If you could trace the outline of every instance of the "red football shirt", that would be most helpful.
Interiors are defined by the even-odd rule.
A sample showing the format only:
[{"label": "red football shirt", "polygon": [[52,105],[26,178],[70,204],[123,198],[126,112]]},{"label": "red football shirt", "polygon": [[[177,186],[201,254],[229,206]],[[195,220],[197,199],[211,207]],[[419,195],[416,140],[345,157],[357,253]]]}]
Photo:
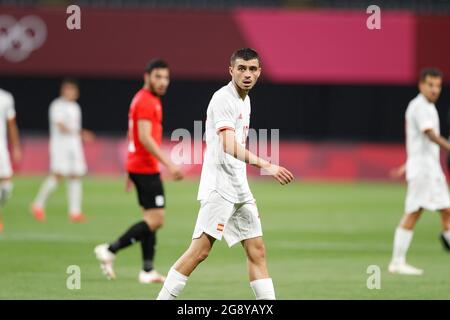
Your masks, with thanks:
[{"label": "red football shirt", "polygon": [[151,122],[151,130],[148,134],[152,136],[156,142],[160,147],[162,139],[162,107],[160,98],[154,95],[149,91],[145,89],[142,89],[136,93],[131,103],[128,116],[128,146],[127,167],[127,171],[133,173],[140,173],[151,174],[160,172],[158,160],[149,152],[143,147],[138,138],[138,120],[147,120]]}]

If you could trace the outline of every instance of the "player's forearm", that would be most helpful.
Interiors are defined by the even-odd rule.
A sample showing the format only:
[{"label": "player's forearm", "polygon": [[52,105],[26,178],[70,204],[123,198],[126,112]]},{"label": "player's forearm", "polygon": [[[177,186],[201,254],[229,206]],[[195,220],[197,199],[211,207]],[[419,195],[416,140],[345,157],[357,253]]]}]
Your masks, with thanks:
[{"label": "player's forearm", "polygon": [[157,144],[153,138],[149,136],[144,136],[146,137],[140,137],[139,140],[144,148],[150,153],[160,162],[165,166],[167,167],[171,165],[172,163],[162,151]]},{"label": "player's forearm", "polygon": [[450,142],[446,139],[439,135],[435,135],[437,134],[432,130],[428,130],[425,132],[429,139],[440,146],[442,148],[448,152],[450,152]]},{"label": "player's forearm", "polygon": [[234,134],[227,133],[222,135],[224,140],[223,147],[225,152],[229,154],[235,158],[248,164],[253,165],[259,168],[264,168],[270,166],[269,162],[259,157],[238,143],[236,141]]},{"label": "player's forearm", "polygon": [[63,123],[61,122],[60,122],[56,123],[56,124],[58,128],[61,132],[61,133],[66,134],[75,133],[76,130],[73,129],[69,127]]},{"label": "player's forearm", "polygon": [[9,133],[9,137],[12,148],[17,150],[20,149],[20,141],[19,132],[16,124],[15,121],[11,123],[10,122],[8,128]]},{"label": "player's forearm", "polygon": [[446,139],[441,136],[439,136],[437,137],[437,141],[436,143],[441,147],[448,152],[450,152],[450,143]]}]

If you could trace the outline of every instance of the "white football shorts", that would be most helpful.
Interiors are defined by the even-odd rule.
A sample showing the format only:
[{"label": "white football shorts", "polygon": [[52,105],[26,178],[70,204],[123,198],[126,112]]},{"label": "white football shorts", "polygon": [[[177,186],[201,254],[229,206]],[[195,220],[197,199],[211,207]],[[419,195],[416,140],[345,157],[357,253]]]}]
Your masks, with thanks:
[{"label": "white football shorts", "polygon": [[263,236],[261,222],[255,200],[236,204],[229,201],[224,198],[217,192],[213,191],[206,200],[202,200],[196,224],[192,238],[195,239],[200,237],[203,232],[221,241],[223,235],[229,247],[244,240]]},{"label": "white football shorts", "polygon": [[450,200],[448,186],[444,176],[437,177],[425,176],[419,176],[412,179],[407,182],[407,193],[405,203],[405,213],[411,213],[415,212],[421,208],[433,211],[448,208],[450,207]]},{"label": "white football shorts", "polygon": [[69,176],[73,175],[78,176],[82,176],[86,174],[87,170],[84,153],[82,148],[66,147],[51,147],[50,150],[50,169],[52,173],[59,174],[63,176]]},{"label": "white football shorts", "polygon": [[11,166],[10,157],[8,150],[5,148],[0,148],[0,178],[9,178],[13,175],[13,171]]}]

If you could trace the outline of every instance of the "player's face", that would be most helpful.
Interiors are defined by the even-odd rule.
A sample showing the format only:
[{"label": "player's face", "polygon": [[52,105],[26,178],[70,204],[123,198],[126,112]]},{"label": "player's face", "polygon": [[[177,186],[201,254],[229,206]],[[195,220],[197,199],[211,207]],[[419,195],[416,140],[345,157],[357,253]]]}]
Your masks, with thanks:
[{"label": "player's face", "polygon": [[442,78],[440,77],[426,76],[424,80],[419,83],[419,89],[420,91],[430,102],[435,103],[438,99],[440,95],[442,87]]},{"label": "player's face", "polygon": [[79,89],[77,85],[69,83],[66,83],[65,85],[64,83],[61,89],[61,96],[70,101],[74,101],[78,100],[79,96]]},{"label": "player's face", "polygon": [[234,82],[237,86],[243,90],[248,91],[255,85],[259,77],[261,72],[261,68],[259,64],[259,60],[257,59],[248,60],[248,61],[241,59],[236,59],[233,66],[230,66],[230,73],[232,77]]},{"label": "player's face", "polygon": [[152,92],[158,96],[163,96],[166,92],[170,82],[170,76],[169,69],[165,68],[157,68],[152,70],[150,74],[146,73],[145,72],[144,79],[144,80],[146,84]]}]

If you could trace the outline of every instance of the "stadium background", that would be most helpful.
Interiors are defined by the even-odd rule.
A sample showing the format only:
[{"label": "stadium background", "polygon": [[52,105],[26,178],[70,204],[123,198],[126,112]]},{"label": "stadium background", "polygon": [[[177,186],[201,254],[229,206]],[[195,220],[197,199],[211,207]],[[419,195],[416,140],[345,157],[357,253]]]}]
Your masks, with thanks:
[{"label": "stadium background", "polygon": [[[448,1],[307,1],[272,0],[232,1],[173,0],[167,1],[78,1],[81,11],[81,30],[67,30],[66,25],[68,1],[5,1],[0,2],[0,16],[9,15],[18,20],[27,15],[34,15],[45,21],[47,32],[46,41],[19,63],[0,55],[0,86],[15,96],[18,123],[24,147],[24,159],[17,169],[15,196],[6,210],[6,227],[3,245],[13,252],[36,246],[43,252],[63,257],[51,241],[58,241],[57,234],[65,233],[62,242],[81,243],[73,252],[80,257],[98,240],[111,237],[129,223],[131,217],[117,213],[115,225],[105,211],[138,211],[133,196],[122,196],[123,157],[129,104],[133,95],[140,87],[143,67],[151,57],[164,57],[171,66],[172,83],[164,99],[164,132],[167,140],[176,128],[193,129],[193,120],[204,120],[207,104],[212,93],[229,80],[227,68],[231,51],[246,45],[255,48],[262,57],[263,74],[261,81],[252,92],[252,128],[280,128],[280,162],[294,172],[300,182],[281,198],[271,199],[272,194],[280,195],[277,187],[265,182],[255,183],[255,190],[267,204],[264,209],[275,211],[281,206],[285,212],[268,219],[272,226],[268,231],[268,240],[289,236],[302,244],[272,241],[283,264],[272,263],[274,272],[287,273],[301,271],[297,282],[307,291],[298,292],[280,279],[281,298],[413,298],[430,296],[448,298],[448,280],[439,277],[413,282],[390,280],[395,289],[376,296],[361,287],[354,291],[353,282],[364,283],[365,274],[359,263],[371,264],[370,254],[382,263],[388,262],[393,231],[402,210],[404,190],[402,185],[389,182],[389,170],[405,161],[404,138],[404,112],[408,103],[417,93],[418,70],[427,66],[439,67],[444,73],[444,88],[437,105],[441,119],[442,134],[447,135],[450,100],[450,5]],[[97,140],[85,146],[90,174],[86,184],[85,205],[94,221],[83,230],[66,226],[63,200],[50,202],[48,210],[62,215],[36,232],[34,221],[18,213],[26,212],[30,201],[48,167],[48,105],[58,94],[59,81],[64,75],[79,78],[84,126],[98,134]],[[167,241],[179,253],[189,236],[196,211],[195,194],[200,166],[185,167],[192,180],[180,185],[168,184],[168,196],[173,199],[169,211],[190,209],[190,216],[179,216],[175,227],[169,221],[161,242],[175,235],[183,239],[176,243]],[[441,256],[436,244],[437,222],[427,218],[423,224],[422,244],[415,247],[418,259],[424,263],[433,260],[434,274],[443,274],[448,259]],[[0,292],[1,298],[72,297],[67,291],[32,289],[25,286],[18,293]],[[372,4],[381,6],[381,30],[368,30],[366,7]],[[3,288],[16,286],[14,269],[22,263],[0,265],[10,278],[3,278]],[[348,284],[332,280],[327,265],[332,261],[331,269],[340,268],[362,273],[357,275],[339,274]],[[135,279],[130,276],[126,285],[131,298],[148,298],[146,290],[130,287]],[[99,298],[106,288],[97,284],[78,297]],[[241,292],[224,289],[224,297],[248,298],[245,287]],[[166,270],[177,254],[162,253],[159,259]],[[187,297],[207,298],[216,292],[206,290],[201,292],[187,291]],[[84,267],[97,276],[89,276],[99,283],[95,261]],[[37,269],[21,276],[36,281]],[[316,288],[326,282],[338,291]],[[235,254],[220,251],[228,262]],[[212,265],[223,265],[220,258],[213,258]],[[45,255],[34,260],[34,264],[46,261]],[[342,261],[339,249],[350,255]],[[299,228],[285,228],[286,220]],[[109,297],[124,298],[119,293],[111,292]],[[131,261],[122,272],[133,270]],[[334,210],[340,211],[340,216],[328,216]],[[44,284],[49,274],[37,278]],[[320,208],[313,205],[314,201],[323,202]],[[112,196],[121,203],[108,202]],[[310,279],[312,269],[319,275]],[[293,253],[292,261],[284,260]],[[417,283],[423,286],[415,292]],[[20,40],[15,49],[21,50]],[[298,266],[297,259],[305,262]]]}]

